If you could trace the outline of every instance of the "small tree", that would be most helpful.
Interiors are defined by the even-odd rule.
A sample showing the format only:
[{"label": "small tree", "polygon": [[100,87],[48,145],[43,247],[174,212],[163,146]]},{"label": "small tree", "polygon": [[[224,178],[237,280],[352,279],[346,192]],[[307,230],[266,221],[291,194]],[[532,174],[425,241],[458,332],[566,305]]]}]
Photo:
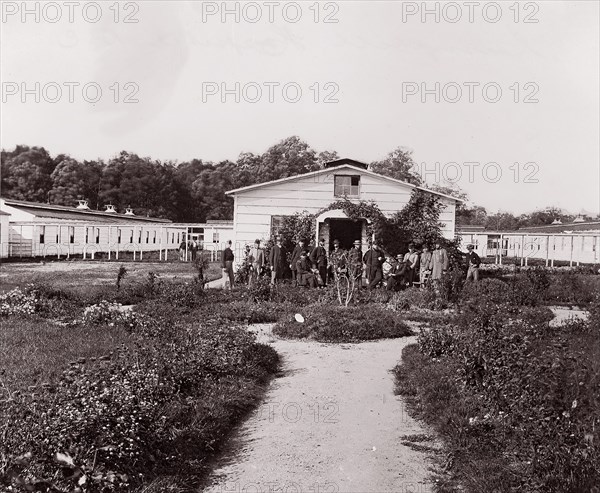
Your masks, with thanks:
[{"label": "small tree", "polygon": [[362,271],[362,259],[358,262],[352,261],[349,256],[348,252],[344,252],[337,257],[333,259],[331,264],[334,274],[334,283],[339,304],[347,307],[352,300],[360,283]]}]

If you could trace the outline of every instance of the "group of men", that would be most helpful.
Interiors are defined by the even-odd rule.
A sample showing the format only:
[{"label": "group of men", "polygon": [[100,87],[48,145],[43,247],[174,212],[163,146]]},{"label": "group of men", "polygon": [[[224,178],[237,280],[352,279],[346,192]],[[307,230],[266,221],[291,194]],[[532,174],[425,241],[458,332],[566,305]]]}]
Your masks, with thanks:
[{"label": "group of men", "polygon": [[[332,251],[328,253],[325,247],[325,241],[322,237],[316,246],[307,248],[305,240],[299,239],[289,258],[282,244],[282,238],[278,236],[267,257],[261,247],[261,241],[257,239],[254,244],[246,253],[250,270],[248,282],[251,284],[256,281],[267,264],[271,269],[271,284],[275,284],[289,267],[294,285],[312,287],[324,287],[338,276],[344,274],[355,281],[358,288],[362,286],[363,271],[367,280],[367,289],[372,290],[384,282],[386,289],[396,291],[417,285],[424,286],[430,281],[440,280],[450,264],[448,254],[440,242],[436,242],[433,251],[426,245],[422,245],[420,252],[411,242],[408,247],[409,252],[391,257],[386,255],[378,242],[374,240],[368,250],[363,254],[361,240],[355,240],[351,249],[347,251],[342,249],[338,240],[334,240]],[[234,282],[233,265],[234,258],[230,241],[222,254],[222,266],[231,288]],[[478,281],[480,258],[474,251],[473,245],[468,245],[467,259],[469,267],[466,279]],[[390,268],[384,276],[384,265],[386,261]]]},{"label": "group of men", "polygon": [[193,238],[188,241],[182,240],[179,246],[179,261],[186,261],[191,259],[192,262],[196,260],[197,252],[202,249],[201,245]]}]

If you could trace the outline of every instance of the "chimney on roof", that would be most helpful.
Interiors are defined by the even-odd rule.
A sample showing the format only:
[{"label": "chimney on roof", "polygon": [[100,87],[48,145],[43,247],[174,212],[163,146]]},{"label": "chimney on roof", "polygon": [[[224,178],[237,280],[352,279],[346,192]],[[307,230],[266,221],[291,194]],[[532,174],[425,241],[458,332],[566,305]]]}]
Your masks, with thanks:
[{"label": "chimney on roof", "polygon": [[585,220],[580,213],[573,221],[573,223],[578,223],[585,222]]},{"label": "chimney on roof", "polygon": [[555,219],[551,224],[553,225],[562,224],[562,221],[559,219]]},{"label": "chimney on roof", "polygon": [[89,210],[88,201],[86,200],[78,200],[78,205],[75,207],[79,210]]},{"label": "chimney on roof", "polygon": [[112,204],[108,204],[107,206],[106,204],[106,208],[105,212],[108,213],[115,213],[117,212]]},{"label": "chimney on roof", "polygon": [[131,207],[127,207],[126,210],[125,215],[132,216],[134,216],[135,215],[132,208]]}]

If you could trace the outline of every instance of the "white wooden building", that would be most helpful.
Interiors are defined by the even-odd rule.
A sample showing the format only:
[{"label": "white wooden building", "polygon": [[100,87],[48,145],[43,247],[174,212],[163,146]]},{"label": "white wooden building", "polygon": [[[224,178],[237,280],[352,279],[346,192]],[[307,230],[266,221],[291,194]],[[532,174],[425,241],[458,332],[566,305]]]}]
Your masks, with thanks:
[{"label": "white wooden building", "polygon": [[4,211],[0,210],[0,258],[4,258],[8,257],[9,246],[8,242],[9,234],[9,222],[10,214]]},{"label": "white wooden building", "polygon": [[5,199],[0,199],[1,218],[8,218],[7,231],[1,230],[1,248],[4,257],[67,257],[81,255],[84,259],[93,258],[98,254],[107,254],[109,259],[117,259],[124,254],[132,255],[134,260],[143,259],[144,253],[158,252],[160,260],[176,259],[181,242],[193,237],[205,250],[213,252],[212,257],[216,260],[226,241],[233,238],[233,223],[229,221],[216,221],[208,223],[173,224],[170,220],[136,216],[130,208],[124,213],[119,213],[111,206],[107,206],[107,211],[92,211],[82,200],[77,208]]},{"label": "white wooden building", "polygon": [[[266,240],[276,233],[283,217],[306,211],[312,215],[344,197],[353,202],[373,200],[384,214],[389,216],[401,210],[409,201],[413,190],[420,189],[437,196],[444,206],[440,219],[444,238],[453,239],[455,234],[455,206],[459,199],[378,174],[367,170],[367,165],[350,159],[341,159],[327,164],[324,169],[308,173],[228,191],[227,194],[234,197],[234,242],[238,257],[245,245],[253,243],[257,239]],[[366,219],[356,222],[349,219],[342,210],[329,210],[316,218],[316,240],[322,237],[330,247],[334,239],[338,239],[344,248],[350,248],[354,240],[361,239],[363,244],[367,243]]]},{"label": "white wooden building", "polygon": [[514,231],[487,231],[480,227],[461,226],[456,234],[460,236],[463,249],[469,244],[473,244],[477,253],[482,257],[493,257],[495,262],[501,264],[510,258],[515,259],[522,265],[528,265],[529,261],[533,259],[541,260],[546,266],[554,266],[555,261],[569,262],[570,265],[577,265],[581,263],[592,264],[600,263],[600,221],[589,221],[576,223],[525,228]]}]

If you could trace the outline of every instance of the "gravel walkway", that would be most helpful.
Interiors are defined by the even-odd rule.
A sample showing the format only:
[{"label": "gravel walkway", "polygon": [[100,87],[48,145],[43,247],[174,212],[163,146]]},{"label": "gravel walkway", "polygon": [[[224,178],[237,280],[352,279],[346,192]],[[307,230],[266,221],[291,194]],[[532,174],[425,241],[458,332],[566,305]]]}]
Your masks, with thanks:
[{"label": "gravel walkway", "polygon": [[386,493],[423,493],[433,491],[427,482],[430,464],[426,455],[402,444],[403,436],[427,433],[424,429],[408,415],[402,398],[393,394],[394,378],[390,371],[400,360],[403,347],[415,341],[413,337],[356,344],[333,344],[275,339],[270,333],[270,325],[254,326],[262,342],[269,342],[283,357],[284,374],[273,381],[262,406],[253,413],[239,431],[232,447],[236,452],[224,458],[212,478],[211,485],[204,490],[213,493],[301,493],[369,492]]}]

